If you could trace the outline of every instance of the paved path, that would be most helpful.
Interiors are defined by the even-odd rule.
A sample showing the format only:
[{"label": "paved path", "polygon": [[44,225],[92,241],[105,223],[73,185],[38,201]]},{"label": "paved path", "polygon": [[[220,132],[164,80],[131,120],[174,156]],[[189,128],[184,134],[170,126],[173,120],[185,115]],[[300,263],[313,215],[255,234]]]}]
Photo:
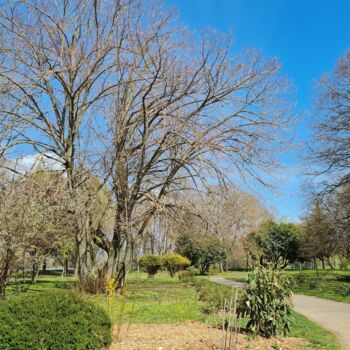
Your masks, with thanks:
[{"label": "paved path", "polygon": [[[345,350],[350,350],[350,304],[343,303],[319,298],[316,297],[294,294],[294,302],[295,310],[337,335]],[[244,283],[232,281],[222,278],[211,278],[212,282],[236,288],[244,288]]]},{"label": "paved path", "polygon": [[321,325],[323,327],[331,331],[336,334],[346,350],[350,350],[350,304],[343,303],[319,298],[315,297],[295,294],[294,297],[294,304],[296,311],[302,314]]},{"label": "paved path", "polygon": [[234,281],[223,278],[215,277],[214,277],[210,279],[212,282],[223,285],[235,288],[238,288],[243,289],[245,285],[244,283]]}]

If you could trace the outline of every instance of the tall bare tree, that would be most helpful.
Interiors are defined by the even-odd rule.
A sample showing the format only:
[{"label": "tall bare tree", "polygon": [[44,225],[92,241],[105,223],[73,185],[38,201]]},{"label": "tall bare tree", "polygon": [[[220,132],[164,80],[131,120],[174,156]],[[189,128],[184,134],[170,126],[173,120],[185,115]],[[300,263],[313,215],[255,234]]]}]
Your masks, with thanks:
[{"label": "tall bare tree", "polygon": [[350,163],[350,51],[346,51],[338,60],[334,69],[319,80],[315,103],[313,144],[310,156],[312,170],[315,180],[317,201],[321,203],[327,219],[331,226],[325,244],[330,245],[343,255],[349,256],[350,238],[348,230],[349,210],[349,203]]},{"label": "tall bare tree", "polygon": [[[104,104],[111,92],[119,83],[119,72],[114,68],[121,49],[128,50],[127,46],[122,44],[126,35],[126,28],[137,1],[94,1],[90,0],[52,1],[32,0],[34,1],[12,1],[1,7],[0,16],[0,49],[1,53],[0,74],[1,89],[2,100],[11,101],[10,105],[16,108],[1,105],[0,114],[14,116],[15,120],[27,126],[26,132],[20,132],[18,143],[30,145],[35,152],[44,154],[61,163],[66,174],[72,198],[71,210],[77,210],[75,191],[85,179],[81,171],[77,174],[76,168],[82,169],[86,168],[84,149],[95,150],[89,131],[100,115],[97,107]],[[85,266],[84,260],[89,259],[86,240],[90,240],[88,220],[81,214],[80,230],[77,239],[80,263],[79,268]],[[84,279],[85,270],[79,272]]]},{"label": "tall bare tree", "polygon": [[[267,59],[253,49],[232,56],[229,38],[206,32],[201,38],[194,38],[182,28],[176,25],[170,12],[155,3],[152,10],[147,2],[135,0],[106,1],[78,0],[47,1],[26,0],[10,2],[0,10],[1,54],[0,81],[9,87],[1,92],[3,96],[17,107],[12,114],[30,129],[21,133],[19,142],[31,145],[36,152],[44,153],[62,163],[71,193],[73,211],[83,208],[77,238],[77,250],[80,280],[95,280],[98,276],[117,279],[119,287],[123,287],[129,266],[133,248],[139,244],[154,215],[176,205],[169,193],[203,189],[210,180],[234,176],[250,176],[262,182],[261,174],[275,166],[274,150],[281,128],[287,118],[285,93],[288,83],[279,76],[279,64],[273,59]],[[84,206],[79,201],[76,188],[95,176],[100,176],[99,192],[103,187],[111,190],[110,210],[115,210],[113,233],[103,230],[91,217],[97,196],[93,193],[87,196]],[[91,258],[92,244],[96,244],[107,253],[107,263],[99,272]],[[3,108],[0,112],[10,114],[9,108]]]},{"label": "tall bare tree", "polygon": [[349,183],[350,179],[350,72],[350,51],[347,51],[338,61],[334,70],[330,73],[325,75],[319,80],[318,87],[318,93],[316,97],[315,104],[314,142],[311,151],[311,162],[312,160],[315,175],[320,176],[322,189],[332,192],[335,188]]},{"label": "tall bare tree", "polygon": [[260,171],[269,170],[275,165],[271,146],[277,140],[281,125],[286,121],[285,109],[281,104],[286,87],[286,81],[278,76],[278,63],[274,60],[268,60],[255,51],[248,51],[236,56],[230,56],[230,42],[211,34],[205,34],[199,43],[190,40],[172,25],[168,16],[153,18],[144,8],[143,17],[148,15],[149,21],[138,21],[128,37],[132,50],[121,57],[118,63],[118,71],[122,72],[111,109],[105,141],[106,145],[105,171],[111,174],[110,181],[116,208],[114,233],[111,240],[105,240],[101,246],[108,254],[106,278],[114,276],[122,287],[129,266],[132,249],[138,245],[154,215],[159,211],[171,208],[175,205],[168,193],[206,188],[207,181],[215,177],[225,179],[229,168],[232,175],[250,175],[260,180]]}]

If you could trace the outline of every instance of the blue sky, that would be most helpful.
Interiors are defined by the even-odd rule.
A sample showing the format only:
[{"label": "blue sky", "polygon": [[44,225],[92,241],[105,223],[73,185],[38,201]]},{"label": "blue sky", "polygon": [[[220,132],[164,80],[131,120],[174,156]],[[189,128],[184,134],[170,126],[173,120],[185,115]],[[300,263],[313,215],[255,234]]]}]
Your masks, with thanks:
[{"label": "blue sky", "polygon": [[[253,47],[258,49],[267,56],[277,57],[282,65],[282,72],[288,76],[296,90],[296,113],[303,115],[303,119],[299,122],[296,132],[296,142],[302,142],[308,139],[309,131],[310,117],[307,112],[311,105],[314,83],[323,73],[331,70],[337,60],[346,49],[350,49],[350,31],[349,24],[350,0],[198,0],[168,0],[169,5],[175,5],[180,14],[180,21],[185,24],[193,31],[199,31],[205,28],[214,28],[222,32],[232,32],[235,40],[235,50]],[[300,151],[283,156],[289,168],[282,171],[275,184],[274,193],[260,188],[256,189],[265,203],[274,208],[279,217],[287,220],[294,221],[304,212],[304,200],[300,189],[303,179],[300,169],[301,165]]]}]

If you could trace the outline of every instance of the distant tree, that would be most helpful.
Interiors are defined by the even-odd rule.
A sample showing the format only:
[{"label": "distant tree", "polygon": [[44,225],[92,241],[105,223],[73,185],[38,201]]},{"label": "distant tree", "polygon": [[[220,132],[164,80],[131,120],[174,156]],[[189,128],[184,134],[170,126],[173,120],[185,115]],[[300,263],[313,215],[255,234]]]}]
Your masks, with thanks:
[{"label": "distant tree", "polygon": [[324,268],[325,260],[332,266],[329,259],[336,251],[337,245],[337,240],[335,227],[331,221],[326,210],[319,201],[316,201],[310,211],[303,219],[301,234],[301,244],[300,251],[303,258],[307,260],[312,260],[316,263],[317,258],[321,260]]},{"label": "distant tree", "polygon": [[222,263],[226,260],[226,253],[224,248],[219,238],[211,235],[207,235],[192,237],[188,235],[182,234],[178,239],[176,243],[176,251],[190,260],[193,266],[199,268],[201,274],[206,274],[210,268],[213,264]]},{"label": "distant tree", "polygon": [[350,185],[345,185],[335,191],[326,203],[326,213],[329,221],[333,228],[328,238],[333,242],[337,254],[346,259],[350,260]]},{"label": "distant tree", "polygon": [[264,264],[268,262],[275,266],[280,264],[283,269],[290,263],[293,263],[298,257],[298,252],[300,243],[298,235],[298,227],[296,224],[288,223],[276,223],[272,221],[268,221],[261,225],[260,230],[252,235],[252,237],[260,253],[261,261]]},{"label": "distant tree", "polygon": [[63,241],[73,239],[70,234],[74,228],[74,218],[67,211],[68,196],[64,178],[55,173],[39,171],[26,178],[20,178],[11,182],[0,190],[0,298],[5,298],[5,288],[16,265],[20,260],[23,265],[30,264],[32,273],[31,280],[35,284],[40,265],[47,254]]}]

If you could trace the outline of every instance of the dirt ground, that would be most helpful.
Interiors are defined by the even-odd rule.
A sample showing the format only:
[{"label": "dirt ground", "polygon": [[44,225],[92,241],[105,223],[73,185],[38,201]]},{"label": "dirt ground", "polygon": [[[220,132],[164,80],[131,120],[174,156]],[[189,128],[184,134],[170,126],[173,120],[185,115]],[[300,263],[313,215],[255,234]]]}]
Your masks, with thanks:
[{"label": "dirt ground", "polygon": [[[120,329],[114,327],[114,341],[109,350],[220,350],[224,349],[225,333],[223,330],[217,329],[204,324],[191,322],[182,324],[162,324],[158,325],[152,324],[139,324],[125,325]],[[305,340],[294,338],[282,338],[266,339],[258,337],[257,339],[249,339],[245,334],[239,334],[237,338],[233,335],[232,340],[231,350],[300,350],[304,348],[305,344]]]}]

